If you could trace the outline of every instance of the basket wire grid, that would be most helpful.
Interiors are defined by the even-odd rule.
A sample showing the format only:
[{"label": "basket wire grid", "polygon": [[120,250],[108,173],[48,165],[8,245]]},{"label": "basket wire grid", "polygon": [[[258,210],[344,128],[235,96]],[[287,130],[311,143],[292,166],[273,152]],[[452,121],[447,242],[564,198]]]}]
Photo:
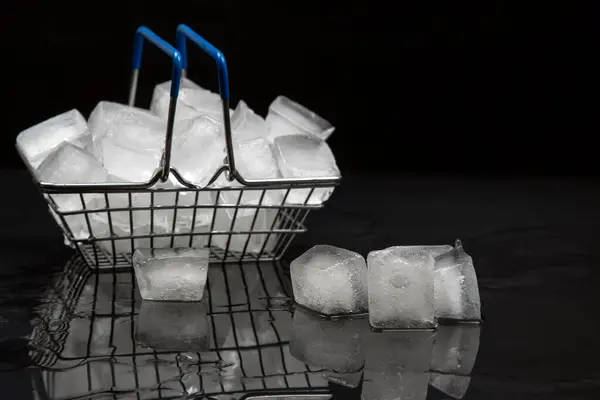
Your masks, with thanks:
[{"label": "basket wire grid", "polygon": [[[289,352],[292,309],[287,304],[285,279],[280,262],[211,265],[204,303],[209,329],[205,334],[209,339],[206,349],[182,350],[157,350],[136,345],[142,324],[152,325],[152,313],[144,313],[132,270],[122,271],[114,269],[109,273],[89,272],[86,279],[71,279],[87,268],[81,257],[76,257],[62,280],[54,286],[53,299],[36,317],[31,341],[31,358],[41,369],[44,393],[41,398],[56,399],[80,399],[110,396],[115,399],[176,398],[252,399],[267,398],[322,399],[330,398],[327,381],[321,376],[323,370],[310,367],[293,358]],[[160,327],[159,335],[172,335],[177,340],[175,329]],[[224,379],[223,372],[229,369],[234,372]],[[149,302],[160,308],[161,302]]]},{"label": "basket wire grid", "polygon": [[[310,211],[324,207],[321,201],[313,201],[316,192],[330,192],[339,184],[341,177],[250,179],[243,178],[236,169],[229,111],[229,86],[227,65],[222,53],[183,23],[177,29],[177,50],[145,27],[139,27],[135,34],[133,58],[133,71],[128,105],[134,106],[135,102],[144,40],[151,42],[173,59],[173,65],[171,90],[164,151],[160,164],[148,182],[138,183],[58,184],[36,181],[37,186],[49,204],[50,211],[63,231],[67,242],[77,249],[91,268],[131,267],[131,254],[136,247],[191,247],[199,244],[210,248],[210,262],[270,261],[281,259],[296,234],[306,232],[304,223]],[[187,69],[186,43],[189,39],[211,56],[216,61],[223,112],[223,122],[226,146],[226,157],[222,166],[216,171],[206,187],[201,187],[185,179],[176,168],[171,166],[171,148],[177,101],[181,80]],[[198,229],[196,225],[198,210],[212,210],[211,223]],[[240,185],[236,187],[214,188],[208,187],[222,175]],[[149,213],[149,231],[138,231],[140,227],[133,215],[144,212]],[[57,200],[65,195],[77,201],[80,205],[66,210],[58,206]],[[157,214],[170,213],[172,224],[157,230]],[[224,212],[233,213],[228,226],[216,226],[219,214]],[[257,204],[242,203],[243,194],[249,191],[257,192]],[[264,200],[273,191],[282,192],[282,201],[276,205]],[[156,184],[176,180],[179,188],[173,189],[156,188]],[[119,231],[114,218],[124,213],[127,217],[126,226]],[[181,230],[177,216],[188,213],[189,227]],[[95,217],[105,218],[108,229],[100,229],[93,222]],[[223,202],[221,195],[228,192],[233,193],[238,197],[232,202]],[[18,145],[18,150],[33,177],[37,175]],[[166,204],[157,204],[156,198],[160,195],[171,195],[171,200]],[[149,205],[137,205],[136,196],[149,196]],[[84,235],[74,232],[73,221],[78,221],[85,231]],[[181,201],[183,196],[195,198],[191,203]],[[204,193],[210,194],[211,201],[205,201]],[[246,219],[240,228],[242,211]],[[216,238],[221,238],[220,245],[215,245]],[[287,200],[294,194],[293,204]],[[256,240],[259,247],[249,245]],[[120,196],[121,200],[117,206],[115,199]],[[125,251],[120,251],[125,242]],[[88,202],[94,199],[104,201]]]}]

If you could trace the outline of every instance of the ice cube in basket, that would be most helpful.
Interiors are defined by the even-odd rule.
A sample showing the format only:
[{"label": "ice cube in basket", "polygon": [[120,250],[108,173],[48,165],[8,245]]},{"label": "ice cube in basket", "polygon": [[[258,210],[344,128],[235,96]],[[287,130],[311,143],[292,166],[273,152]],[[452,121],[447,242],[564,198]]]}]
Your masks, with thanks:
[{"label": "ice cube in basket", "polygon": [[[271,210],[264,209],[247,215],[239,215],[232,216],[226,208],[218,208],[216,211],[214,226],[214,231],[228,232],[225,234],[213,234],[211,244],[227,251],[251,253],[260,253],[263,249],[268,252],[270,249],[269,244],[274,244],[273,242],[277,237],[276,233],[269,235],[264,232],[269,231],[272,225],[276,214]],[[251,232],[249,233],[234,233],[236,232]],[[263,233],[251,233],[253,232],[261,232]],[[268,239],[268,244],[264,244]]]},{"label": "ice cube in basket", "polygon": [[127,112],[121,112],[115,118],[110,125],[104,137],[101,141],[102,149],[102,156],[104,167],[113,175],[130,182],[144,182],[150,180],[158,167],[164,147],[165,140],[166,122],[150,114],[135,114]]},{"label": "ice cube in basket", "polygon": [[434,275],[435,283],[435,314],[436,318],[443,318],[455,320],[464,320],[479,321],[481,318],[481,309],[477,278],[474,267],[472,258],[464,250],[460,241],[458,239],[455,248],[435,258],[435,271]]},{"label": "ice cube in basket", "polygon": [[[267,139],[258,137],[257,138],[236,142],[234,144],[234,155],[236,163],[236,168],[242,177],[249,180],[266,179],[275,179],[281,177],[278,166],[272,151],[271,145]],[[281,205],[285,191],[275,189],[267,190],[258,190],[248,189],[243,191],[233,190],[224,190],[219,193],[219,203],[229,205]],[[243,187],[238,181],[228,182],[222,174],[217,181],[215,186],[228,187]],[[256,214],[256,208],[239,208],[237,212],[238,217],[250,216]],[[229,216],[233,218],[234,208],[227,208],[226,211]]]},{"label": "ice cube in basket", "polygon": [[270,104],[268,114],[266,119],[271,137],[275,138],[279,136],[300,134],[313,135],[324,140],[328,138],[333,132],[335,128],[327,121],[305,107],[295,102],[284,96],[279,96]]},{"label": "ice cube in basket", "polygon": [[434,257],[431,251],[424,246],[395,246],[382,250],[370,252],[368,256],[369,316],[371,325],[376,328],[387,329],[427,329],[435,327],[434,310]]},{"label": "ice cube in basket", "polygon": [[225,152],[225,142],[223,134],[219,124],[204,116],[199,116],[192,119],[182,122],[177,129],[177,136],[173,142],[172,164],[186,180],[201,187],[206,187],[218,169],[224,164]]},{"label": "ice cube in basket", "polygon": [[[223,121],[223,114],[222,101],[219,95],[201,87],[187,78],[183,78],[181,84],[177,104],[175,117],[177,121],[187,120],[202,115],[209,117],[217,121]],[[166,119],[168,115],[170,98],[171,81],[167,81],[155,86],[150,110],[156,115],[162,118]]]},{"label": "ice cube in basket", "polygon": [[262,117],[258,115],[242,100],[240,100],[231,117],[231,123],[232,137],[234,141],[239,141],[248,140],[261,137],[267,139],[269,135],[268,127],[266,122]]},{"label": "ice cube in basket", "polygon": [[[327,177],[339,177],[340,173],[333,154],[326,142],[313,136],[303,135],[290,135],[275,138],[273,145],[273,150],[279,166],[283,178],[304,178]],[[333,188],[316,188],[311,194],[311,189],[292,189],[289,193],[286,199],[286,203],[291,204],[302,204],[306,203],[311,205],[320,204],[326,201],[333,192]]]},{"label": "ice cube in basket", "polygon": [[200,301],[203,297],[208,271],[209,253],[208,249],[187,248],[175,249],[137,249],[134,253],[132,260],[139,289],[144,300],[180,301]]},{"label": "ice cube in basket", "polygon": [[137,116],[141,118],[147,117],[152,115],[149,111],[135,107],[131,107],[120,103],[105,101],[100,101],[91,113],[88,120],[89,129],[92,135],[93,145],[93,154],[102,162],[102,147],[101,142],[107,134],[110,126],[112,122],[120,118],[124,115],[128,115],[132,117]]},{"label": "ice cube in basket", "polygon": [[59,146],[62,143],[68,141],[83,149],[87,144],[88,127],[84,118],[78,110],[74,109],[53,117],[21,132],[17,137],[17,145],[25,156],[28,162],[34,169],[38,168],[47,155]]},{"label": "ice cube in basket", "polygon": [[367,280],[367,270],[364,258],[359,253],[328,245],[316,245],[292,262],[290,268],[294,297],[297,303],[312,310],[325,315],[364,313],[368,311]]}]

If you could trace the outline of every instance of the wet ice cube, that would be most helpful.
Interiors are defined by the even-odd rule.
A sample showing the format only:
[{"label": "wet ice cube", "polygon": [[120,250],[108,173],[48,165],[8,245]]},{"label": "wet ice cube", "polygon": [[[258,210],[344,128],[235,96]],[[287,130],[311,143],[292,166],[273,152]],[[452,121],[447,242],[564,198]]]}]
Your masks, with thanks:
[{"label": "wet ice cube", "polygon": [[304,134],[308,135],[312,135],[324,140],[328,138],[334,131],[334,127],[327,121],[305,107],[295,102],[284,96],[278,96],[269,107],[269,112],[266,119],[269,128],[270,134],[273,138],[284,135]]},{"label": "wet ice cube", "polygon": [[192,183],[202,187],[206,187],[218,169],[224,164],[225,154],[225,144],[224,137],[218,124],[203,116],[185,121],[177,128],[177,137],[173,144],[173,159],[172,164],[184,178]]},{"label": "wet ice cube", "polygon": [[430,385],[445,394],[455,399],[462,399],[465,395],[469,386],[471,379],[469,376],[450,375],[435,373],[430,373]]},{"label": "wet ice cube", "polygon": [[314,367],[326,368],[338,372],[348,373],[362,370],[365,357],[361,335],[368,327],[365,319],[348,319],[348,318],[332,320],[325,319],[311,312],[296,308],[294,314],[292,325],[292,337],[290,343],[290,353],[301,362]]},{"label": "wet ice cube", "polygon": [[74,109],[51,118],[21,132],[17,137],[17,145],[25,156],[32,167],[37,168],[51,151],[57,148],[62,143],[67,141],[72,142],[77,146],[83,148],[87,144],[85,136],[87,135],[88,127],[85,120],[78,110]]},{"label": "wet ice cube", "polygon": [[371,325],[375,328],[386,329],[426,329],[435,327],[434,310],[434,286],[433,282],[434,256],[424,248],[412,246],[408,247],[396,246],[384,250],[372,251],[367,257],[369,276],[368,280],[369,292],[369,317]]},{"label": "wet ice cube", "polygon": [[[203,88],[188,79],[184,78],[181,83],[177,104],[175,118],[179,121],[197,117],[203,115],[222,122],[223,118],[223,114],[222,101],[219,95]],[[157,85],[154,90],[150,110],[156,115],[162,118],[166,119],[168,115],[170,98],[171,80]]]},{"label": "wet ice cube", "polygon": [[473,369],[479,348],[480,327],[476,325],[453,325],[451,326],[439,326],[435,334],[435,342],[433,350],[431,369],[437,372],[448,374],[469,375]]},{"label": "wet ice cube", "polygon": [[93,152],[96,157],[97,158],[102,161],[102,147],[101,142],[107,134],[110,126],[112,122],[120,118],[124,115],[128,115],[134,117],[145,118],[151,116],[151,113],[147,110],[142,109],[114,102],[104,101],[100,101],[91,113],[88,120],[88,125],[91,132],[93,144]]},{"label": "wet ice cube", "polygon": [[436,256],[434,277],[435,281],[435,314],[436,318],[444,318],[458,320],[481,320],[481,310],[479,293],[477,279],[472,259],[464,250],[458,240],[455,249],[437,257]]},{"label": "wet ice cube", "polygon": [[[291,135],[274,138],[273,147],[273,151],[283,178],[291,178],[339,177],[340,173],[333,154],[326,142],[313,136],[303,135]],[[320,204],[326,201],[333,192],[333,188],[318,188],[311,192],[311,189],[292,189],[286,199],[286,203],[291,204]]]},{"label": "wet ice cube", "polygon": [[[255,138],[234,143],[234,153],[236,169],[244,179],[252,180],[263,179],[276,179],[281,177],[281,175],[270,144],[268,140],[263,138]],[[225,190],[220,192],[219,199],[220,204],[237,205],[279,205],[282,203],[284,192],[281,190],[249,190],[240,191],[234,190]],[[228,182],[222,174],[217,181],[215,186],[243,187],[238,181]],[[248,208],[239,208],[237,214],[241,217],[255,214],[256,209]],[[229,214],[233,217],[234,209],[226,209]]]},{"label": "wet ice cube", "polygon": [[136,341],[143,346],[158,350],[181,351],[207,351],[210,344],[209,327],[207,317],[206,302],[168,302],[142,301],[137,324]]},{"label": "wet ice cube", "polygon": [[231,117],[231,128],[234,141],[248,140],[258,138],[268,138],[269,135],[267,123],[262,117],[258,115],[241,99]]},{"label": "wet ice cube", "polygon": [[184,248],[182,249],[136,249],[133,258],[133,263],[138,284],[143,299],[148,300],[179,301],[198,301],[202,299],[207,276],[209,256],[209,249],[198,249]]},{"label": "wet ice cube", "polygon": [[313,247],[292,262],[290,267],[294,296],[297,303],[319,313],[327,315],[357,313],[363,313],[368,311],[367,280],[367,271],[364,258],[359,253],[328,245],[318,245]]}]

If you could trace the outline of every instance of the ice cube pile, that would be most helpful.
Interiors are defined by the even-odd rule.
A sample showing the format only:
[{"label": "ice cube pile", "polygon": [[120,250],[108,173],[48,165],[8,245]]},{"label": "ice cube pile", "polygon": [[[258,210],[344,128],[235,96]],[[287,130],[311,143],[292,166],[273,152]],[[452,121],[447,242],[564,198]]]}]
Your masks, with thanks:
[{"label": "ice cube pile", "polygon": [[472,258],[464,251],[461,241],[457,240],[454,247],[448,245],[434,246],[397,246],[370,252],[366,262],[360,254],[333,246],[321,245],[314,246],[291,263],[290,269],[295,300],[297,304],[325,316],[336,316],[368,313],[371,326],[376,329],[434,329],[438,324],[447,321],[478,322],[482,319],[477,279]]},{"label": "ice cube pile", "polygon": [[[213,183],[212,178],[226,160],[226,144],[223,126],[223,109],[220,96],[185,78],[181,82],[175,118],[171,162],[183,178],[199,186],[222,189],[217,199],[215,191],[179,192],[177,200],[175,190],[181,187],[174,177],[165,183],[156,184],[153,197],[148,193],[109,193],[108,199],[101,195],[84,194],[83,199],[77,194],[51,195],[59,211],[98,210],[93,212],[66,217],[66,223],[76,239],[125,237],[158,234],[208,232],[213,220],[215,230],[267,231],[272,228],[277,210],[250,208],[257,205],[273,206],[283,204],[321,204],[329,198],[333,189],[292,189],[287,196],[283,190],[243,190],[240,182],[226,180],[224,173]],[[39,180],[48,183],[72,184],[99,183],[134,183],[147,182],[155,175],[163,157],[171,81],[156,85],[149,110],[101,100],[86,120],[79,111],[74,109],[46,120],[20,133],[17,138],[17,147]],[[335,128],[330,123],[301,105],[280,95],[271,103],[266,119],[254,112],[244,101],[240,101],[234,111],[229,109],[236,167],[243,178],[249,180],[279,178],[314,177],[340,177],[334,156],[326,141]],[[107,252],[130,253],[136,248],[184,246],[191,237],[176,237],[177,244],[161,237],[118,240],[97,241]],[[274,241],[267,242],[267,235],[253,234],[249,241],[247,234],[214,236],[213,245],[235,251],[257,252],[272,249]],[[125,208],[134,207],[131,217],[128,211],[107,213],[105,208]],[[202,245],[196,240],[207,236],[193,235],[194,240],[186,247]],[[135,208],[172,207],[151,213],[149,209],[135,210]],[[60,226],[65,225],[51,206],[51,211]],[[217,215],[212,215],[217,204],[225,206]],[[177,205],[191,207],[186,209],[173,210]],[[234,205],[242,205],[236,211]]]}]

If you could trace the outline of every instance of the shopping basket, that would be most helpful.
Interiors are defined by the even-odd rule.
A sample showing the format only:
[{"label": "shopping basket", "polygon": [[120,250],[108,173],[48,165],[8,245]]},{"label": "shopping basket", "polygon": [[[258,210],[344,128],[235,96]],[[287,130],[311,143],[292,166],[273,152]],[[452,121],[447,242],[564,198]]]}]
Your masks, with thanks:
[{"label": "shopping basket", "polygon": [[[50,211],[63,231],[67,242],[80,252],[91,268],[130,267],[132,251],[140,247],[196,247],[200,243],[210,249],[210,262],[270,261],[280,259],[297,233],[306,232],[304,221],[311,210],[320,208],[324,205],[310,200],[315,190],[331,190],[339,184],[341,177],[298,178],[292,179],[245,179],[236,168],[229,111],[229,88],[227,64],[224,55],[211,44],[184,24],[177,27],[176,49],[144,26],[137,29],[134,40],[133,69],[128,105],[135,104],[144,41],[148,41],[170,56],[173,62],[169,108],[164,149],[161,161],[148,183],[58,184],[39,181],[21,149],[17,148],[41,192],[49,204]],[[185,179],[179,171],[171,165],[171,151],[177,102],[181,80],[187,68],[187,55],[186,44],[188,40],[197,45],[216,61],[220,95],[222,102],[226,155],[223,165],[216,170],[207,187],[201,187]],[[57,207],[57,196],[78,196],[81,207],[66,211]],[[217,188],[210,186],[223,174],[230,181],[236,180],[240,185],[232,188]],[[197,210],[212,212],[212,220],[202,228],[196,228]],[[275,204],[264,201],[266,192],[274,190],[281,191],[283,200]],[[227,211],[231,222],[225,227],[215,223],[217,213]],[[86,229],[86,235],[76,234],[69,223],[79,218]],[[142,230],[133,216],[143,212],[148,216],[149,224]],[[258,201],[247,204],[241,202],[243,192],[254,191]],[[166,213],[170,216],[171,226],[158,228],[156,219]],[[101,230],[91,222],[95,217],[101,217],[108,221],[108,229]],[[234,190],[237,201],[223,202],[220,193]],[[305,196],[305,202],[286,202],[291,192]],[[177,217],[184,214],[189,225],[189,229],[182,229]],[[99,206],[90,207],[89,196],[103,198]],[[160,184],[174,179],[179,185],[173,189]],[[136,200],[145,195],[148,201],[141,205]],[[126,216],[127,225],[124,229],[122,216]],[[245,219],[243,224],[238,223],[242,213]],[[117,215],[120,219],[119,227],[114,222]],[[255,247],[250,251],[249,242]],[[257,218],[264,222],[258,225]]]}]

